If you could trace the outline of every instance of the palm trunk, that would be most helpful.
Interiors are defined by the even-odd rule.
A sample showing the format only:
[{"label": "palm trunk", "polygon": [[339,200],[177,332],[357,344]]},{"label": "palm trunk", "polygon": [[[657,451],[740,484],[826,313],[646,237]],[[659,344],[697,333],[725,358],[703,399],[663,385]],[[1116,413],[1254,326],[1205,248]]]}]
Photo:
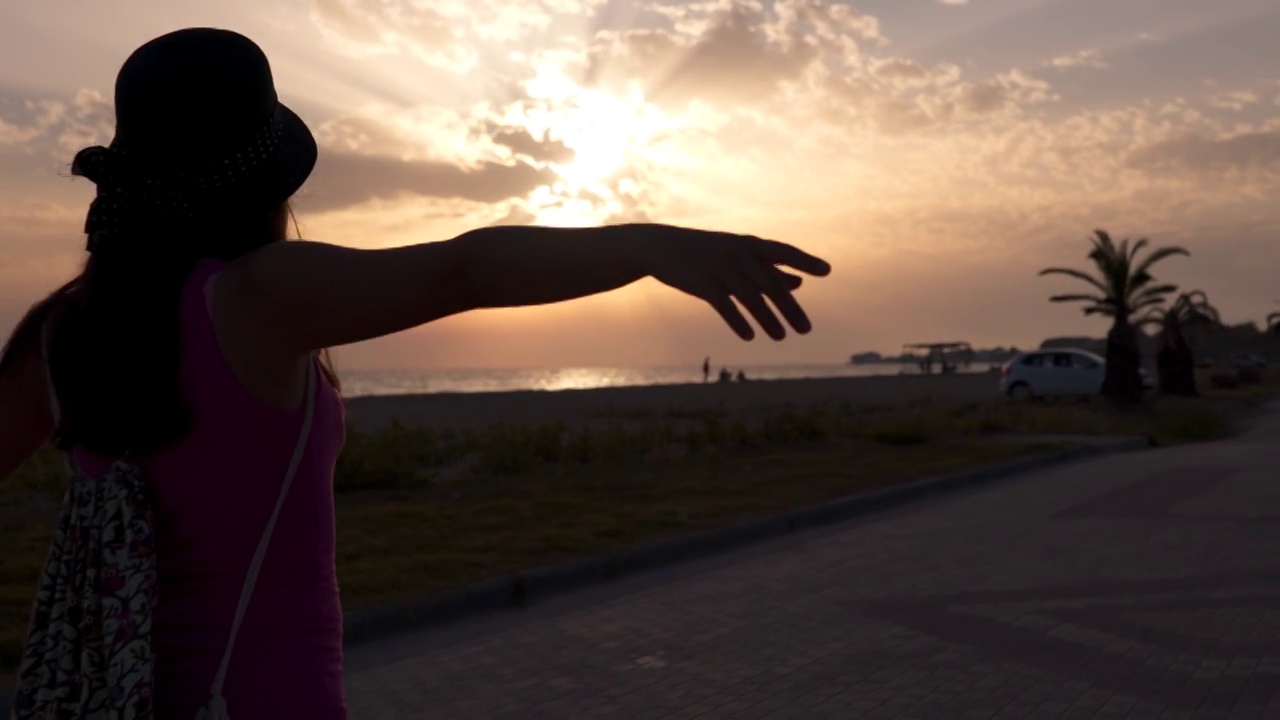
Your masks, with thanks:
[{"label": "palm trunk", "polygon": [[1157,358],[1159,369],[1159,385],[1162,393],[1179,396],[1193,397],[1198,395],[1198,389],[1196,385],[1194,353],[1188,341],[1177,328],[1171,328],[1162,333],[1160,349]]},{"label": "palm trunk", "polygon": [[1143,392],[1140,370],[1141,361],[1136,331],[1125,314],[1118,314],[1107,338],[1106,357],[1107,363],[1102,392],[1103,396],[1119,404],[1134,405],[1141,403]]}]

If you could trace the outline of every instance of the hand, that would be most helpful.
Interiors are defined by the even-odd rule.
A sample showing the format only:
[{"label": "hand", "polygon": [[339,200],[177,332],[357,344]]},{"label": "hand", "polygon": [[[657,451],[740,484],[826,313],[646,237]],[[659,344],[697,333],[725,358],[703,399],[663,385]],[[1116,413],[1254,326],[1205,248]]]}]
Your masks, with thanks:
[{"label": "hand", "polygon": [[778,266],[785,266],[813,276],[826,276],[831,271],[828,263],[791,245],[750,236],[666,226],[649,226],[639,239],[641,260],[650,275],[669,286],[705,301],[715,309],[735,333],[745,340],[754,338],[754,330],[733,300],[744,306],[769,337],[779,341],[786,336],[786,330],[765,299],[769,300],[790,326],[803,335],[811,330],[810,320],[791,293],[802,285],[802,277],[781,270]]}]

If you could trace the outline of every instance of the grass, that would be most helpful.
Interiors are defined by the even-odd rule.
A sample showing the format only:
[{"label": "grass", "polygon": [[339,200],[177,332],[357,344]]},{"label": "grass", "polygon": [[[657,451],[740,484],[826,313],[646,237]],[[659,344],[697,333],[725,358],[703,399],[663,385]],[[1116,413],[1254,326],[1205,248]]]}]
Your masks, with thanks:
[{"label": "grass", "polygon": [[[396,603],[493,576],[755,517],[840,496],[1063,446],[1053,435],[1146,435],[1165,443],[1202,441],[1228,436],[1254,401],[1280,386],[1270,377],[1265,385],[1212,393],[1195,400],[1159,399],[1145,408],[1121,412],[1097,403],[917,403],[896,407],[838,403],[778,410],[745,419],[717,412],[609,413],[584,429],[557,423],[535,426],[496,426],[482,432],[443,432],[395,426],[373,434],[351,429],[335,475],[339,524],[338,571],[348,609]],[[0,487],[0,540],[9,550],[0,560],[0,667],[13,666],[19,653],[35,582],[44,558],[66,476],[55,454],[43,450]]]},{"label": "grass", "polygon": [[780,449],[760,449],[728,457],[709,453],[682,459],[603,468],[561,466],[501,482],[475,479],[452,488],[425,488],[391,493],[376,502],[342,504],[339,511],[339,573],[348,609],[388,604],[509,572],[633,546],[641,542],[730,523],[865,490],[1019,456],[1060,444],[940,443],[927,453],[863,440]]}]

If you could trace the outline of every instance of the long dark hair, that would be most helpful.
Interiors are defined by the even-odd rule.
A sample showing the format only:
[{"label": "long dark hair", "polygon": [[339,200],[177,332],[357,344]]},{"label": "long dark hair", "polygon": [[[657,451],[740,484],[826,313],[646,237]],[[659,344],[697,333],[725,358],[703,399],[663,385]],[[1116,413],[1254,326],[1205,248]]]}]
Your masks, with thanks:
[{"label": "long dark hair", "polygon": [[[291,211],[286,203],[264,215],[257,213],[232,221],[222,218],[215,233],[198,231],[195,237],[171,237],[167,242],[120,242],[121,247],[147,248],[146,252],[94,250],[77,276],[34,305],[19,322],[0,354],[0,376],[6,372],[26,353],[41,351],[46,327],[49,332],[46,363],[60,403],[61,417],[54,434],[54,443],[65,450],[77,446],[105,456],[142,455],[160,450],[185,436],[192,423],[191,410],[183,393],[180,375],[181,332],[179,295],[196,264],[203,259],[232,260],[267,244],[285,240]],[[338,381],[327,352],[322,350],[322,367],[327,379],[337,387]]]}]

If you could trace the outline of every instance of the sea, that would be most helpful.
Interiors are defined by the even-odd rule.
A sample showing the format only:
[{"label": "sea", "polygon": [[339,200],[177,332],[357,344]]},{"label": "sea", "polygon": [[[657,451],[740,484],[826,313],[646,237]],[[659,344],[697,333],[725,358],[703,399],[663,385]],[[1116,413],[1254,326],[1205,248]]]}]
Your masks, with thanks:
[{"label": "sea", "polygon": [[[343,394],[348,397],[413,394],[494,392],[536,390],[547,391],[699,383],[703,381],[701,364],[688,366],[498,369],[345,370],[338,368],[343,386]],[[750,365],[728,367],[734,375],[741,369],[748,380],[807,379],[898,375],[903,366],[897,363],[877,363],[873,364]],[[985,363],[975,363],[970,371],[981,372],[988,370]],[[713,366],[711,380],[716,379],[721,366]]]}]

